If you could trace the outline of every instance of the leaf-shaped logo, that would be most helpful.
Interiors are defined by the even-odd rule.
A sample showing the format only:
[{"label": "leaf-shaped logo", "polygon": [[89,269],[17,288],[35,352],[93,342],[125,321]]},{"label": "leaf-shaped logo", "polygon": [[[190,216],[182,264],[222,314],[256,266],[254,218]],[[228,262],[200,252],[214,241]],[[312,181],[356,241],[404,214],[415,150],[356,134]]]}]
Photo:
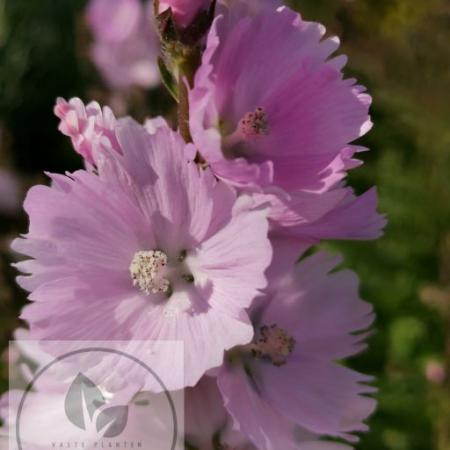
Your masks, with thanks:
[{"label": "leaf-shaped logo", "polygon": [[114,406],[105,409],[101,411],[97,419],[96,426],[98,433],[102,433],[103,437],[108,438],[112,438],[116,437],[121,434],[124,430],[127,424],[128,418],[128,405],[122,406]]},{"label": "leaf-shaped logo", "polygon": [[105,400],[99,388],[88,378],[84,374],[79,373],[73,382],[69,389],[65,399],[65,412],[67,417],[71,423],[81,429],[86,430],[88,425],[88,420],[92,422],[95,412],[100,408],[105,405]]}]

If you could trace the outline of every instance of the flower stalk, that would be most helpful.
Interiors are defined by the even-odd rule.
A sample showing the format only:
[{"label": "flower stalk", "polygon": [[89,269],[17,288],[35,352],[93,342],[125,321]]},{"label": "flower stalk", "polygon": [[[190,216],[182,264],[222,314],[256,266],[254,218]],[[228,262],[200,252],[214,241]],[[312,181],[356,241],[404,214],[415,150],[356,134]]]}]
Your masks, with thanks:
[{"label": "flower stalk", "polygon": [[[178,110],[177,114],[179,131],[186,142],[192,142],[189,124],[189,88],[193,88],[195,74],[201,63],[201,57],[204,45],[203,40],[211,26],[214,17],[215,3],[213,1],[209,9],[201,12],[189,26],[182,28],[176,22],[171,8],[159,14],[159,7],[155,5],[155,16],[161,42],[161,48],[160,71],[165,84],[173,96],[173,90],[171,86],[176,85],[176,97],[178,105]],[[168,74],[172,75],[172,80],[168,80]]]},{"label": "flower stalk", "polygon": [[178,72],[178,109],[177,113],[179,132],[187,143],[192,142],[192,138],[190,133],[189,120],[189,87],[193,87],[195,73],[200,63],[200,51],[194,51],[193,54],[188,57],[179,65]]}]

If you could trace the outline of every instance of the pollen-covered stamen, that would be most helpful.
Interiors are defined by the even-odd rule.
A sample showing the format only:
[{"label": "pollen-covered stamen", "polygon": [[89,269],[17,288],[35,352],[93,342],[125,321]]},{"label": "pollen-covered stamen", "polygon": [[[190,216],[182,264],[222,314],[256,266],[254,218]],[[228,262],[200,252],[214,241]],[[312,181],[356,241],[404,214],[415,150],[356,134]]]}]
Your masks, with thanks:
[{"label": "pollen-covered stamen", "polygon": [[248,112],[240,122],[239,124],[239,128],[242,134],[245,138],[249,138],[261,135],[267,134],[268,130],[268,123],[266,113],[262,107],[258,107],[254,112]]},{"label": "pollen-covered stamen", "polygon": [[264,326],[260,328],[260,339],[251,346],[252,354],[256,357],[269,359],[276,366],[281,366],[287,363],[288,358],[295,348],[296,342],[286,331],[276,325]]},{"label": "pollen-covered stamen", "polygon": [[129,268],[132,280],[133,280],[133,285],[138,287],[144,292],[148,294],[166,293],[166,294],[170,292],[170,282],[165,276],[167,272],[166,268],[168,261],[167,255],[163,252],[159,250],[151,250],[149,251],[140,251],[135,254]]}]

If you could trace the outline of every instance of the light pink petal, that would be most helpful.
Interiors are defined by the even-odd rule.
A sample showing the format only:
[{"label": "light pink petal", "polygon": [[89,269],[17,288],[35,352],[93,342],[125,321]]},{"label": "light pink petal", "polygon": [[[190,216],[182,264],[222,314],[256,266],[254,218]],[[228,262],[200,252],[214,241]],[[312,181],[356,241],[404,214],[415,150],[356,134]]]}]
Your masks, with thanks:
[{"label": "light pink petal", "polygon": [[[263,271],[271,264],[272,250],[267,236],[268,232],[267,210],[261,209],[252,211],[248,209],[248,200],[241,197],[241,202],[235,206],[233,217],[228,225],[201,245],[198,253],[187,261],[190,266],[199,277],[200,282],[209,279],[215,280],[212,287],[214,292],[214,296],[212,306],[234,313],[240,309],[248,307],[260,290],[266,287],[267,281]],[[245,247],[245,252],[240,251]]]},{"label": "light pink petal", "polygon": [[[122,120],[117,129],[117,136],[124,154],[120,164],[130,176],[133,183],[139,187],[138,200],[142,207],[149,217],[155,211],[167,221],[176,237],[180,244],[187,247],[206,238],[208,234],[216,230],[212,222],[222,223],[230,219],[230,212],[236,197],[235,193],[223,183],[218,183],[209,170],[202,170],[188,157],[190,151],[180,136],[172,131],[167,126],[157,126],[152,137],[133,120]],[[180,232],[183,228],[187,234],[180,240]],[[174,238],[169,233],[166,239],[170,240]]]},{"label": "light pink petal", "polygon": [[278,280],[286,276],[286,273],[290,273],[296,263],[304,253],[310,248],[310,244],[306,242],[302,242],[288,238],[276,236],[271,236],[271,242],[273,249],[273,258],[271,264],[267,270],[266,273],[267,278],[270,282],[268,289],[270,290],[270,286],[276,286]]},{"label": "light pink petal", "polygon": [[223,365],[224,351],[239,345],[243,345],[251,341],[253,334],[253,329],[246,314],[242,312],[241,317],[234,317],[224,314],[216,308],[210,308],[203,311],[194,312],[185,308],[190,300],[182,293],[177,293],[172,296],[169,304],[153,310],[144,307],[144,315],[136,316],[136,322],[133,327],[133,334],[138,335],[145,339],[163,341],[183,341],[185,358],[184,367],[185,373],[184,386],[175,385],[171,378],[171,359],[169,354],[165,360],[158,361],[156,369],[159,373],[164,374],[165,383],[172,391],[187,386],[195,386],[206,371]]},{"label": "light pink petal", "polygon": [[[57,236],[59,249],[58,253],[64,252],[67,259],[84,270],[90,266],[108,268],[112,270],[127,268],[134,254],[149,237],[142,214],[123,192],[102,182],[93,175],[80,171],[72,175],[71,192],[64,192],[42,186],[35,187],[28,193],[24,206],[31,219],[29,232],[32,237],[50,241]],[[111,246],[111,242],[121,242],[118,246]],[[61,217],[56,219],[55,212]],[[127,236],[126,240],[121,238]],[[148,244],[152,244],[151,239]]]},{"label": "light pink petal", "polygon": [[278,411],[283,413],[293,421],[314,432],[343,438],[353,441],[358,440],[349,433],[359,431],[367,431],[368,427],[363,422],[375,409],[376,401],[360,394],[373,392],[373,389],[364,384],[369,378],[343,367],[333,364],[313,360],[303,359],[298,361],[291,361],[280,369],[270,364],[264,367],[261,373],[264,395]]},{"label": "light pink petal", "polygon": [[144,5],[138,0],[91,0],[87,8],[86,15],[87,21],[94,38],[90,51],[93,60],[105,81],[112,89],[123,92],[134,86],[145,88],[155,87],[160,81],[157,62],[159,41],[152,21],[153,7],[153,2],[149,1]]},{"label": "light pink petal", "polygon": [[133,33],[137,31],[137,27],[139,23],[139,17],[141,13],[141,6],[138,0],[91,0],[87,9],[87,20],[97,40],[98,39],[118,43],[126,39]]},{"label": "light pink petal", "polygon": [[336,265],[339,259],[323,253],[318,253],[300,262],[290,274],[280,281],[279,286],[271,291],[271,301],[264,313],[261,322],[267,325],[275,323],[280,327],[286,330],[294,337],[297,342],[295,352],[300,357],[312,357],[327,360],[344,358],[359,352],[364,348],[364,335],[354,334],[367,329],[374,321],[373,309],[370,304],[361,300],[359,296],[359,283],[355,274],[350,271],[341,271],[334,273],[329,273]]},{"label": "light pink petal", "polygon": [[185,424],[184,428],[186,440],[192,445],[198,448],[207,448],[212,446],[213,437],[224,429],[228,421],[228,414],[224,406],[223,401],[218,388],[216,379],[211,377],[204,376],[195,387],[186,389],[184,398],[185,406]]},{"label": "light pink petal", "polygon": [[283,230],[289,235],[301,237],[303,239],[317,237],[323,239],[347,239],[358,240],[375,239],[381,236],[383,228],[386,224],[385,216],[377,212],[378,197],[376,189],[372,188],[361,195],[357,197],[349,190],[344,199],[335,208],[313,223],[301,225],[297,227],[288,228]]},{"label": "light pink petal", "polygon": [[222,370],[219,375],[218,380],[218,384],[224,400],[226,408],[234,420],[235,428],[250,438],[258,448],[268,450],[276,450],[280,449],[291,450],[298,448],[294,442],[295,432],[294,434],[295,426],[283,413],[279,413],[268,404],[261,399],[243,370],[237,369],[235,371],[229,370]]},{"label": "light pink petal", "polygon": [[300,428],[281,411],[275,409],[260,396],[255,385],[243,370],[224,370],[219,373],[218,384],[224,400],[225,406],[234,420],[234,429],[241,434],[248,436],[258,449],[271,450],[276,450],[280,449],[287,450],[350,450],[349,446],[327,442],[320,442],[314,434]]}]

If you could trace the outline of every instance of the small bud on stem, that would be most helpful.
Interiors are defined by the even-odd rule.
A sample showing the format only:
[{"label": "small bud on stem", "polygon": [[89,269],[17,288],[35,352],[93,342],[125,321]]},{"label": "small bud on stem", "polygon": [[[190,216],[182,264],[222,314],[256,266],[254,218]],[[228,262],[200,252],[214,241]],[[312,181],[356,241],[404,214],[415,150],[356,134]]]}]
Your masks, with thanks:
[{"label": "small bud on stem", "polygon": [[[170,7],[164,11],[160,13],[160,1],[155,1],[155,15],[161,42],[161,57],[159,63],[161,73],[164,83],[171,93],[178,100],[178,121],[179,131],[186,142],[191,142],[189,123],[189,87],[193,87],[195,74],[201,63],[201,59],[204,43],[204,37],[209,30],[213,21],[216,1],[214,0],[208,10],[200,12],[188,26],[182,27],[178,24]],[[177,89],[172,88],[176,83]]]}]

